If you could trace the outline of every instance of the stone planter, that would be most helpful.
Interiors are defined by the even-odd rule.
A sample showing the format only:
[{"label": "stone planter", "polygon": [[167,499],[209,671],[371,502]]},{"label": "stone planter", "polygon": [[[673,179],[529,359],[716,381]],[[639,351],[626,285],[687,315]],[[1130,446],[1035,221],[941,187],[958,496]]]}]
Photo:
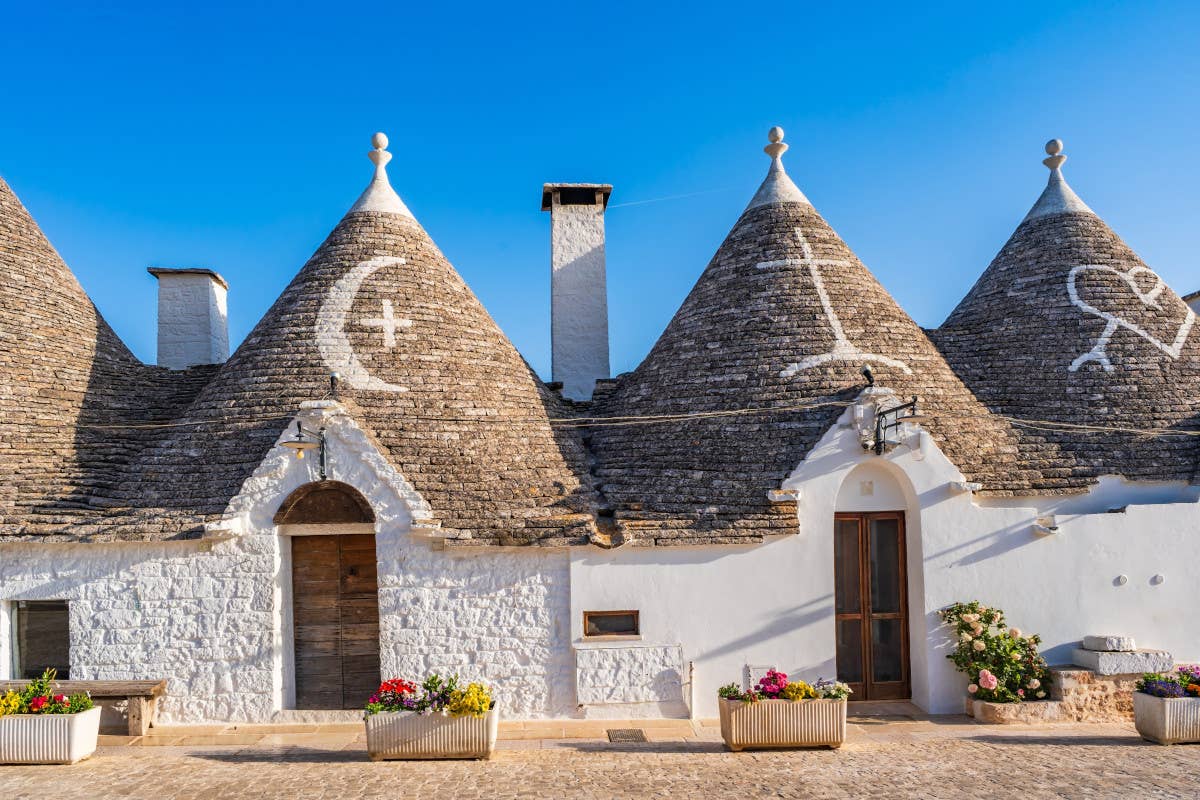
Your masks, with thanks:
[{"label": "stone planter", "polygon": [[1144,739],[1165,745],[1200,742],[1200,698],[1159,698],[1140,692],[1134,692],[1133,699],[1135,726],[1138,732]]},{"label": "stone planter", "polygon": [[411,712],[385,712],[365,716],[368,753],[372,760],[395,759],[489,759],[494,750],[498,731],[499,711],[493,708],[483,717],[454,717],[441,713],[424,716]]},{"label": "stone planter", "polygon": [[756,703],[721,699],[719,705],[722,737],[730,750],[824,746],[837,749],[844,742],[846,733],[847,700],[816,699],[795,701],[779,700],[763,700]]},{"label": "stone planter", "polygon": [[0,764],[73,764],[93,754],[97,747],[101,708],[95,707],[86,711],[74,714],[43,714],[11,715],[0,717]]}]

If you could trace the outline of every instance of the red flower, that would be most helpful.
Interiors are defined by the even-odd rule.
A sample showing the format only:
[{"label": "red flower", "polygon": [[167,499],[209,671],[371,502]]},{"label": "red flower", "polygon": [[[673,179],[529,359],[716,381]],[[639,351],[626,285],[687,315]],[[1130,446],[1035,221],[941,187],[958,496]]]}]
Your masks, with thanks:
[{"label": "red flower", "polygon": [[54,696],[54,702],[61,704],[67,702],[67,697],[62,694]]},{"label": "red flower", "polygon": [[33,714],[39,712],[48,702],[49,698],[42,696],[33,698],[30,702],[30,710]]}]

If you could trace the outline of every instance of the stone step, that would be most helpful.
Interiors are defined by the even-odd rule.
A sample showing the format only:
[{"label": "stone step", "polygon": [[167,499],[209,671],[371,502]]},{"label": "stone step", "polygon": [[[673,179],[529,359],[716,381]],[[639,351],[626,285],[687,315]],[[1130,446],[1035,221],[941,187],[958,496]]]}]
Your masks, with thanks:
[{"label": "stone step", "polygon": [[275,712],[269,721],[273,724],[315,724],[320,725],[362,723],[365,712],[358,710],[298,710],[290,709]]},{"label": "stone step", "polygon": [[1168,672],[1174,667],[1173,657],[1169,652],[1158,650],[1142,650],[1127,652],[1119,652],[1097,651],[1077,648],[1072,651],[1072,661],[1074,665],[1082,667],[1104,676],[1138,674],[1149,672]]}]

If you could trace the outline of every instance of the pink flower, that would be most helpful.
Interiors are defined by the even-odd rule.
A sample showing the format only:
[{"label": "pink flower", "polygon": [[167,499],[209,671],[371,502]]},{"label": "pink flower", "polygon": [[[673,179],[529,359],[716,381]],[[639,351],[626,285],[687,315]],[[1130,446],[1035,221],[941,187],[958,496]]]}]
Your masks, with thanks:
[{"label": "pink flower", "polygon": [[67,699],[65,695],[60,694],[53,697],[56,703],[65,703]]},{"label": "pink flower", "polygon": [[1023,698],[1025,693],[1023,689],[1018,689],[1017,694]]},{"label": "pink flower", "polygon": [[987,669],[983,669],[980,673],[978,681],[979,686],[987,690],[994,690],[998,685],[998,680],[996,676]]},{"label": "pink flower", "polygon": [[977,692],[979,687],[973,683],[968,685],[967,689],[969,693],[973,694]]}]

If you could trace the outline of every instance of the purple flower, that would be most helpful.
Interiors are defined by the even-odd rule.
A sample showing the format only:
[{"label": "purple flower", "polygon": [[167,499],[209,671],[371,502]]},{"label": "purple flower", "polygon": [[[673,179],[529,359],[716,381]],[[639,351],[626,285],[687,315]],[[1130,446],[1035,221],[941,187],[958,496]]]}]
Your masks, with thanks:
[{"label": "purple flower", "polygon": [[1153,696],[1163,698],[1169,698],[1184,697],[1186,693],[1185,688],[1177,682],[1172,680],[1145,680],[1140,691]]}]

